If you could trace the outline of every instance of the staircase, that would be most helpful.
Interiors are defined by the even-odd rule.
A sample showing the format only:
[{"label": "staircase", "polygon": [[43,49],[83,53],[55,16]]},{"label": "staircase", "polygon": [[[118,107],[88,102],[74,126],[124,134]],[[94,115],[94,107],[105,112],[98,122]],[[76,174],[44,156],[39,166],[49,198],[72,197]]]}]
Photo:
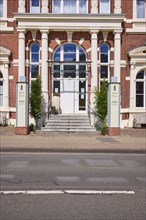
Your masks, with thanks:
[{"label": "staircase", "polygon": [[51,115],[45,126],[41,128],[41,131],[46,132],[69,132],[67,133],[74,132],[94,132],[97,130],[91,126],[88,115],[86,114],[69,114],[71,115],[65,114],[61,114],[59,115]]}]

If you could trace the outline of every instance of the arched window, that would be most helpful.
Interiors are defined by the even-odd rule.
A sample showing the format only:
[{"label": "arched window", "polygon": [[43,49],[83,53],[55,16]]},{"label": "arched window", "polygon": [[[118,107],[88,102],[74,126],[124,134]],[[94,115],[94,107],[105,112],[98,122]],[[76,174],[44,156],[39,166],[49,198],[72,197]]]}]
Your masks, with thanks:
[{"label": "arched window", "polygon": [[108,81],[109,77],[109,59],[110,61],[109,56],[109,47],[106,43],[102,43],[104,44],[101,44],[100,49],[100,81],[102,82],[104,80]]},{"label": "arched window", "polygon": [[40,49],[38,44],[37,43],[33,43],[32,45],[31,43],[30,50],[30,79],[32,80],[36,78],[39,73],[39,53]]},{"label": "arched window", "polygon": [[1,72],[0,73],[0,106],[3,106],[3,76]]},{"label": "arched window", "polygon": [[71,43],[66,43],[68,44],[61,45],[55,52],[53,56],[54,65],[53,66],[53,75],[54,81],[53,92],[56,93],[60,93],[60,83],[59,81],[61,77],[66,78],[75,78],[79,77],[79,79],[84,78],[86,78],[86,55],[83,49],[78,45]]},{"label": "arched window", "polygon": [[145,71],[143,70],[142,70],[139,72],[138,73],[136,77],[136,107],[146,107],[146,69]]}]

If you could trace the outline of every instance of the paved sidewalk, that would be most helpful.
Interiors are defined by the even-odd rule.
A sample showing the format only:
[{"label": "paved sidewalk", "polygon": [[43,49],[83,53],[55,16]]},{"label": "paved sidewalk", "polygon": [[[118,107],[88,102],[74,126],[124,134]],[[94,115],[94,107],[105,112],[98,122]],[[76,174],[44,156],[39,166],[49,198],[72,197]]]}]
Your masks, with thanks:
[{"label": "paved sidewalk", "polygon": [[121,136],[116,136],[112,137],[108,136],[101,136],[98,132],[90,133],[43,133],[36,132],[38,133],[32,133],[26,136],[20,135],[15,135],[14,131],[14,127],[11,126],[7,127],[0,127],[0,151],[17,151],[48,152],[116,152],[121,152],[125,153],[129,152],[138,153],[146,153],[146,129],[121,129]]}]

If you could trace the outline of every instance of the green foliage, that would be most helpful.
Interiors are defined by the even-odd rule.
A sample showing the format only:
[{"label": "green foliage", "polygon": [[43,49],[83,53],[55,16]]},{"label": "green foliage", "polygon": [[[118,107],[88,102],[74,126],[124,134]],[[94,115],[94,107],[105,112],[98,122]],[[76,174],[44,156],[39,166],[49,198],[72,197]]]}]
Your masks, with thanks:
[{"label": "green foliage", "polygon": [[101,129],[101,133],[102,135],[106,135],[108,132],[108,128],[105,122],[104,121]]},{"label": "green foliage", "polygon": [[102,122],[104,122],[106,118],[107,114],[107,84],[105,80],[102,83],[100,90],[100,91],[96,89],[95,90],[94,92],[95,96],[95,105],[98,117],[99,117]]},{"label": "green foliage", "polygon": [[31,84],[30,102],[30,114],[35,120],[36,121],[37,114],[41,111],[42,103],[42,94],[41,85],[41,81],[39,76],[37,76],[36,80],[32,81]]},{"label": "green foliage", "polygon": [[32,122],[29,126],[30,130],[31,131],[35,132],[35,126]]}]

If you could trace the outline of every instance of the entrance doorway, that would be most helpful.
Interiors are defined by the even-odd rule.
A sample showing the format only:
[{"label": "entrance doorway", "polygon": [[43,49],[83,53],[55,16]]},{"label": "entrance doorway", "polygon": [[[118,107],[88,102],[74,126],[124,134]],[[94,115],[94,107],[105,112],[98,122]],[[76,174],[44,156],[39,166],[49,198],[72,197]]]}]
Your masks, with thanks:
[{"label": "entrance doorway", "polygon": [[[57,95],[58,97],[59,95],[60,108],[60,112],[63,113],[83,113],[87,112],[87,73],[86,68],[87,70],[86,58],[85,53],[82,48],[77,45],[73,44],[67,44],[63,45],[57,49],[54,55],[53,67],[52,72],[53,70],[53,96]],[[62,59],[61,61],[59,60]]]}]

